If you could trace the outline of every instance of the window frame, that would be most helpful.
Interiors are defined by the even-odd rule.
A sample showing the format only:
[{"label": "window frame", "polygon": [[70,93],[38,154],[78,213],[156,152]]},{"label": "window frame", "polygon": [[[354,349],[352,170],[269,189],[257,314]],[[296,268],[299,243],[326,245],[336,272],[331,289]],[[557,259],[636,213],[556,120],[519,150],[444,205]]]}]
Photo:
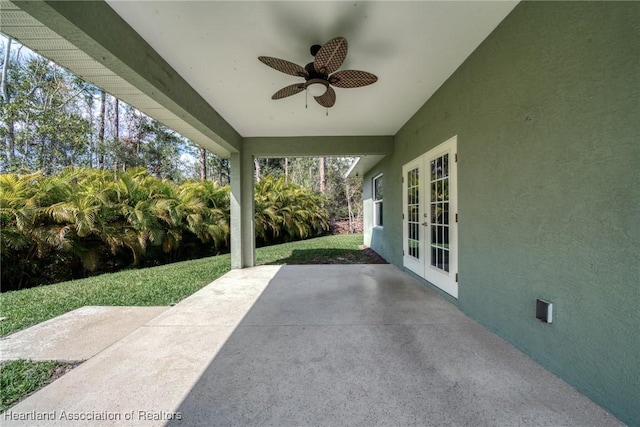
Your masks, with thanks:
[{"label": "window frame", "polygon": [[[372,189],[373,211],[373,227],[382,228],[383,226],[383,210],[384,188],[383,173],[380,173],[372,178]],[[379,179],[382,184],[382,197],[379,199],[377,199],[376,188],[376,184]]]}]

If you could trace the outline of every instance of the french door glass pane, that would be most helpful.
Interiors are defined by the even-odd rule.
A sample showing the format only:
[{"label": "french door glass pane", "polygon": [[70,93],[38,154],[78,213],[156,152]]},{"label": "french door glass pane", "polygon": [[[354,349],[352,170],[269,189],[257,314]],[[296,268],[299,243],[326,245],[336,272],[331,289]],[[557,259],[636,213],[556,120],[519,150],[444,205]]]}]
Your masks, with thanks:
[{"label": "french door glass pane", "polygon": [[419,172],[418,167],[407,172],[407,219],[408,255],[415,258],[420,258],[420,246],[419,201]]},{"label": "french door glass pane", "polygon": [[449,271],[449,227],[450,223],[449,198],[449,155],[446,154],[430,161],[430,167],[431,171],[429,187],[431,191],[429,227],[430,233],[430,262],[431,266],[444,271]]}]

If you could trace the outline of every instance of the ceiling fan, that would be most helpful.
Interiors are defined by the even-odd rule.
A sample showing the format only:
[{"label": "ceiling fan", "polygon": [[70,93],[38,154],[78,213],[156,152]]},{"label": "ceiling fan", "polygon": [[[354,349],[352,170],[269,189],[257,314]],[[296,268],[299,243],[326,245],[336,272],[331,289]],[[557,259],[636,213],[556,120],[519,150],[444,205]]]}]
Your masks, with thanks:
[{"label": "ceiling fan", "polygon": [[377,78],[374,74],[357,70],[349,70],[337,71],[342,64],[346,57],[348,47],[347,40],[342,37],[337,37],[322,45],[313,45],[310,49],[311,55],[315,57],[313,62],[307,64],[304,68],[294,63],[281,59],[263,56],[258,56],[259,60],[268,66],[289,75],[305,78],[305,83],[298,83],[282,88],[272,96],[273,100],[281,99],[307,90],[322,107],[330,108],[335,104],[336,98],[335,90],[330,86],[342,88],[352,88],[366,86],[376,82]]}]

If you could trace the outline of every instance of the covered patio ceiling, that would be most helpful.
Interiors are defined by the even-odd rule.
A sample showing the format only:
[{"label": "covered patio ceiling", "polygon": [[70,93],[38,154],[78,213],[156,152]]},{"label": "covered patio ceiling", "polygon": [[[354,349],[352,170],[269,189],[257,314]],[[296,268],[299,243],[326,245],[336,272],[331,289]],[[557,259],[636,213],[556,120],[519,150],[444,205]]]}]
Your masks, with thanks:
[{"label": "covered patio ceiling", "polygon": [[[512,9],[516,2],[323,2],[306,2],[130,1],[108,0],[108,4],[132,27],[243,136],[394,135]],[[304,93],[274,102],[270,96],[281,88],[304,80],[272,70],[259,62],[256,57],[263,55],[285,59],[303,66],[313,60],[308,48],[314,44],[322,44],[337,36],[344,36],[349,42],[348,55],[341,69],[358,69],[375,73],[380,80],[372,86],[355,89],[337,89],[337,102],[326,117],[325,109],[309,98],[309,108],[305,108]]]},{"label": "covered patio ceiling", "polygon": [[[118,71],[123,69],[96,49],[77,46],[78,31],[59,34],[66,27],[59,16],[44,23],[38,32],[34,30],[39,22],[50,20],[49,10],[61,11],[63,19],[74,20],[62,7],[49,3],[46,10],[29,2],[1,2],[3,31],[107,90],[223,157],[238,147],[232,139],[251,137],[394,135],[518,3],[513,1],[407,2],[316,2],[132,1],[107,0],[107,4],[139,35],[212,110],[212,118],[196,117],[195,123],[184,111],[194,108],[193,116],[203,109],[182,104],[178,109],[155,91]],[[274,70],[257,61],[260,55],[273,56],[304,65],[312,60],[308,47],[321,44],[336,36],[343,36],[349,41],[349,52],[341,69],[359,69],[375,73],[379,79],[374,85],[355,89],[337,89],[337,103],[328,113],[310,97],[307,109],[304,93],[276,101],[270,99],[278,89],[303,80]],[[41,39],[57,36],[52,31],[58,30],[59,44],[44,44]],[[104,71],[87,72],[87,60]],[[91,37],[92,28],[82,28],[83,22],[72,22]],[[110,47],[94,37],[101,46]]]}]

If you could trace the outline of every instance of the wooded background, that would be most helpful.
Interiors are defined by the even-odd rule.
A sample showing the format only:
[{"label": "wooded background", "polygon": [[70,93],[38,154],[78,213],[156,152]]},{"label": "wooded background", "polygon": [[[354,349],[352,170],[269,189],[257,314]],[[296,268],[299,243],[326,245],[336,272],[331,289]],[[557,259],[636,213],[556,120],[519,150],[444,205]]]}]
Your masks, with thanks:
[{"label": "wooded background", "polygon": [[[229,160],[216,156],[132,107],[10,39],[3,36],[1,53],[0,98],[0,212],[3,290],[16,289],[131,267],[138,267],[221,253],[229,250]],[[300,158],[254,158],[257,245],[264,245],[305,238],[333,232],[356,232],[361,230],[362,188],[360,179],[343,177],[354,159],[341,157],[304,157]]]}]

